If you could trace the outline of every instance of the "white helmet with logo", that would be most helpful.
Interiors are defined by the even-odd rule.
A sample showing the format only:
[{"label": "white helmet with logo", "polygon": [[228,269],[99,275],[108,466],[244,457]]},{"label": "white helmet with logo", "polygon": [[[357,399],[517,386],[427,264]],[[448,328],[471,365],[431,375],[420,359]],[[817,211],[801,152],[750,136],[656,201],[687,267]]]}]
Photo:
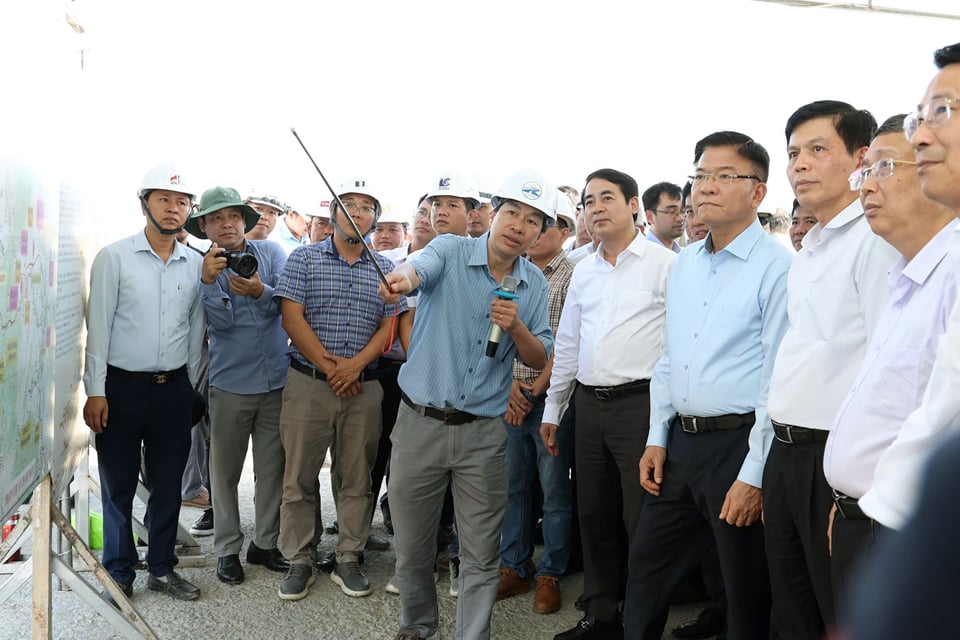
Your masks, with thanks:
[{"label": "white helmet with logo", "polygon": [[189,196],[192,202],[196,197],[196,191],[183,181],[178,167],[173,163],[166,163],[156,166],[149,170],[145,175],[138,191],[138,198],[142,198],[152,190],[166,190],[185,194]]},{"label": "white helmet with logo", "polygon": [[289,207],[277,197],[269,194],[252,192],[245,200],[245,204],[252,205],[257,204],[263,206],[267,206],[277,210],[278,215],[283,215],[288,211]]},{"label": "white helmet with logo", "polygon": [[533,169],[524,169],[509,177],[491,199],[492,206],[497,210],[505,200],[512,200],[530,205],[544,214],[547,227],[554,225],[556,220],[557,202],[557,190],[540,172]]},{"label": "white helmet with logo", "polygon": [[[382,212],[381,202],[373,190],[367,185],[367,181],[362,179],[353,179],[342,182],[337,189],[337,197],[340,198],[352,193],[366,196],[374,200],[376,211],[375,220],[379,217]],[[330,202],[331,210],[336,203],[336,198]]]},{"label": "white helmet with logo", "polygon": [[428,198],[445,196],[456,197],[472,201],[470,208],[476,208],[480,201],[480,194],[477,182],[471,177],[464,173],[453,171],[444,171],[438,177],[427,194]]},{"label": "white helmet with logo", "polygon": [[410,217],[388,206],[384,208],[381,216],[377,220],[378,223],[398,223],[408,227],[410,223]]}]

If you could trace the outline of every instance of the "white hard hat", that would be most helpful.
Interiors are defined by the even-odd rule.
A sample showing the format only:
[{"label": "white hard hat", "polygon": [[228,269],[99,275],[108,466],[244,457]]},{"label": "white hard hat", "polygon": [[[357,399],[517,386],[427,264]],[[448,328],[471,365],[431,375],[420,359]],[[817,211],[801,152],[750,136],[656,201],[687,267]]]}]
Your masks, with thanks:
[{"label": "white hard hat", "polygon": [[165,163],[156,166],[149,170],[145,175],[137,195],[140,199],[147,193],[154,190],[166,190],[185,194],[190,196],[191,200],[197,196],[196,191],[190,187],[187,183],[182,180],[180,171],[174,163]]},{"label": "white hard hat", "polygon": [[576,234],[576,209],[573,203],[567,194],[557,189],[557,199],[556,218],[561,218],[565,220],[572,234]]},{"label": "white hard hat", "polygon": [[[358,194],[366,196],[374,200],[378,218],[382,211],[381,203],[375,192],[368,187],[366,180],[360,179],[353,179],[342,182],[337,189],[337,197],[341,198],[349,193]],[[332,207],[335,200],[330,203]]]},{"label": "white hard hat", "polygon": [[459,197],[465,199],[473,200],[476,206],[480,201],[479,187],[473,178],[463,173],[454,171],[444,171],[436,180],[427,194],[428,198],[443,196]]},{"label": "white hard hat", "polygon": [[320,218],[329,219],[330,214],[329,211],[330,200],[320,200],[319,206],[301,210],[299,210],[304,216],[312,218]]},{"label": "white hard hat", "polygon": [[287,205],[275,196],[265,193],[261,194],[254,192],[246,197],[245,204],[257,204],[271,207],[278,210],[280,214],[286,213],[288,209]]},{"label": "white hard hat", "polygon": [[409,226],[410,222],[410,218],[399,211],[395,210],[388,206],[383,209],[382,215],[377,220],[378,223],[397,223]]},{"label": "white hard hat", "polygon": [[489,204],[493,195],[492,193],[483,191],[478,192],[480,204]]},{"label": "white hard hat", "polygon": [[491,203],[495,210],[506,200],[512,200],[530,205],[543,213],[546,219],[546,226],[551,226],[556,222],[557,202],[557,190],[540,172],[533,169],[524,169],[510,176],[493,196]]}]

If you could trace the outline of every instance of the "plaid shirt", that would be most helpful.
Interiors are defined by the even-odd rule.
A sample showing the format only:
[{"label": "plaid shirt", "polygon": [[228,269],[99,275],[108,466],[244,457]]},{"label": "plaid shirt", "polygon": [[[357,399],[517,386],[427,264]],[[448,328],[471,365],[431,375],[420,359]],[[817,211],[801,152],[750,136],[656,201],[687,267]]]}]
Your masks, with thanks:
[{"label": "plaid shirt", "polygon": [[[542,271],[547,280],[549,289],[548,298],[548,321],[552,331],[556,335],[562,310],[575,265],[568,258],[564,251],[560,251],[548,264]],[[515,360],[513,366],[513,378],[521,382],[532,384],[542,371],[530,368],[518,360]]]},{"label": "plaid shirt", "polygon": [[[285,298],[305,306],[305,318],[325,348],[333,355],[349,358],[355,356],[367,345],[383,319],[394,315],[395,306],[399,306],[400,314],[408,309],[404,300],[398,305],[386,305],[378,294],[379,276],[365,253],[351,265],[337,251],[332,238],[320,242],[296,248],[289,256],[274,293],[274,299]],[[374,252],[374,256],[384,273],[393,271],[393,262]],[[314,366],[300,352],[296,345],[291,344],[289,353],[303,364]]]}]

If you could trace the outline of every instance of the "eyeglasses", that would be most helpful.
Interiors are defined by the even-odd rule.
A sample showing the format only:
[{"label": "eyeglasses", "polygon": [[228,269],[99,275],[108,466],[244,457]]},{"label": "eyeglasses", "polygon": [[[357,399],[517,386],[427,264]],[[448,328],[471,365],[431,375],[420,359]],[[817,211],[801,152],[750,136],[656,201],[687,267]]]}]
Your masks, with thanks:
[{"label": "eyeglasses", "polygon": [[352,214],[359,210],[360,213],[368,215],[372,215],[376,213],[376,209],[367,205],[359,206],[352,202],[343,202],[343,205],[347,213]]},{"label": "eyeglasses", "polygon": [[751,179],[761,181],[760,176],[750,175],[728,174],[724,173],[718,174],[703,173],[687,177],[696,185],[699,184],[704,184],[710,179],[712,179],[720,184],[729,185],[735,180],[740,179]]},{"label": "eyeglasses", "polygon": [[852,191],[860,191],[867,177],[872,174],[876,180],[880,180],[892,176],[896,165],[916,165],[917,162],[888,159],[882,159],[870,167],[865,167],[858,169],[851,174],[849,178],[850,187]]},{"label": "eyeglasses", "polygon": [[683,214],[683,211],[679,208],[675,207],[671,207],[663,210],[657,209],[652,210],[658,213],[674,216],[679,216]]},{"label": "eyeglasses", "polygon": [[947,97],[940,97],[932,99],[929,103],[919,108],[917,111],[906,116],[904,120],[904,131],[909,142],[917,132],[920,125],[924,122],[931,126],[938,126],[950,118],[954,105],[960,104],[960,100]]}]

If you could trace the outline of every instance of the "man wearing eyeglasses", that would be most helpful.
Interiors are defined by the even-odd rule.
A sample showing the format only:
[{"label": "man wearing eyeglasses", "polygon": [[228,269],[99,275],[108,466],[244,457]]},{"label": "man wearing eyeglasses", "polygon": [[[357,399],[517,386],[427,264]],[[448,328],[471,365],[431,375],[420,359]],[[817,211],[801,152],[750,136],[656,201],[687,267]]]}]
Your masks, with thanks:
[{"label": "man wearing eyeglasses", "polygon": [[771,445],[763,476],[764,533],[774,605],[782,640],[818,639],[836,621],[826,531],[834,497],[822,473],[824,446],[835,416],[862,363],[873,329],[891,292],[885,273],[898,256],[891,246],[871,231],[856,193],[849,186],[849,175],[859,168],[877,124],[871,113],[842,102],[825,100],[801,106],[788,118],[786,132],[788,161],[787,175],[799,203],[813,212],[819,221],[802,240],[802,249],[794,259],[788,280],[789,327],[774,361],[768,404],[772,427],[764,436]]},{"label": "man wearing eyeglasses", "polygon": [[[920,407],[907,418],[896,439],[884,453],[877,464],[873,485],[859,502],[866,513],[886,526],[901,529],[913,511],[919,498],[921,474],[928,454],[943,441],[946,433],[960,432],[960,400],[957,363],[960,359],[960,314],[955,311],[949,319],[946,332],[940,342],[928,385]],[[951,209],[955,215],[960,216],[960,118],[955,111],[960,108],[960,43],[938,50],[933,59],[940,70],[930,83],[917,111],[906,118],[904,130],[915,153],[920,184],[925,195]]]},{"label": "man wearing eyeglasses", "polygon": [[767,640],[769,633],[769,587],[763,551],[760,480],[767,448],[766,392],[773,357],[786,326],[786,294],[784,283],[790,262],[790,252],[762,230],[756,212],[765,195],[770,159],[764,148],[742,132],[715,132],[696,143],[692,193],[694,208],[711,230],[706,239],[680,254],[668,286],[664,348],[651,381],[649,437],[639,467],[641,485],[648,493],[634,533],[630,550],[624,618],[625,638],[651,640],[661,638],[674,588],[699,563],[714,541],[717,547],[727,598],[728,637],[743,640]]},{"label": "man wearing eyeglasses", "polygon": [[[380,432],[382,387],[366,368],[380,356],[384,343],[390,341],[390,323],[395,311],[406,312],[406,301],[386,305],[378,294],[379,278],[371,257],[383,272],[392,271],[393,263],[382,255],[364,253],[363,237],[374,226],[381,211],[380,201],[363,179],[342,183],[337,192],[345,210],[334,199],[330,207],[334,235],[323,242],[300,246],[291,253],[272,297],[279,300],[283,327],[291,341],[290,363],[280,416],[280,433],[285,453],[285,461],[278,547],[291,565],[277,592],[282,600],[299,600],[306,597],[313,580],[310,546],[315,546],[317,478],[329,447],[333,446],[339,481],[337,500],[339,535],[332,579],[348,597],[368,596],[371,584],[359,568],[359,557],[368,539],[373,501],[370,470],[375,460]],[[344,216],[349,214],[360,232],[358,236]]]},{"label": "man wearing eyeglasses", "polygon": [[888,270],[893,292],[878,322],[864,362],[834,420],[824,454],[824,474],[834,493],[836,503],[830,515],[831,568],[835,598],[842,603],[850,579],[861,556],[890,530],[865,515],[858,502],[871,485],[879,457],[896,438],[905,419],[920,403],[936,354],[936,347],[958,295],[955,263],[946,256],[958,223],[951,209],[924,196],[916,170],[916,155],[903,133],[904,115],[889,118],[879,129],[864,159],[864,167],[851,174],[850,186],[858,192],[871,230],[895,247],[902,257]]},{"label": "man wearing eyeglasses", "polygon": [[682,189],[674,184],[666,182],[660,182],[646,189],[642,196],[642,201],[645,211],[645,216],[649,226],[646,235],[648,241],[658,244],[679,254],[681,247],[675,240],[683,235],[683,212],[681,204]]}]

